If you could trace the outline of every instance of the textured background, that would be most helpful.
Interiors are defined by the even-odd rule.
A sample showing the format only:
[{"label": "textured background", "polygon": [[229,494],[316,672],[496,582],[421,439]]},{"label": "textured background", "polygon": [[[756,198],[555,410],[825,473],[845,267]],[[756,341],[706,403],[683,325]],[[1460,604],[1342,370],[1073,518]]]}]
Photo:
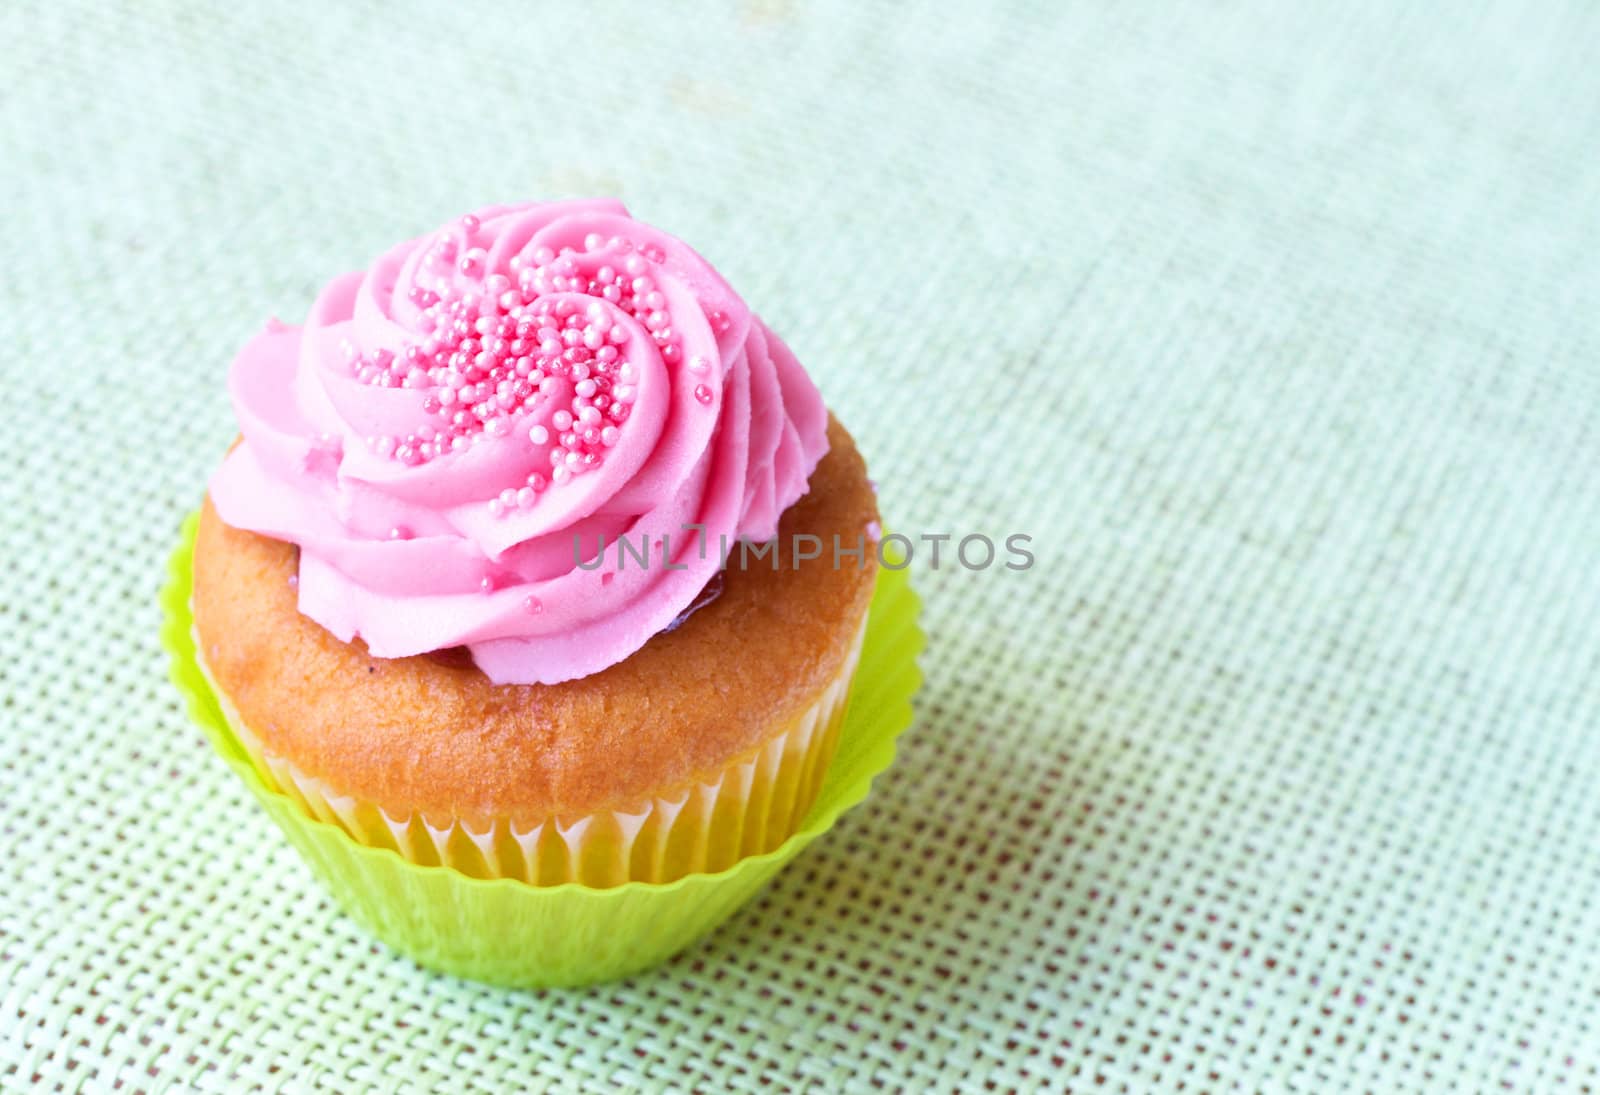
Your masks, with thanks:
[{"label": "textured background", "polygon": [[[668,18],[658,5],[507,17],[506,8],[284,2],[224,18],[196,7],[12,3],[0,7],[0,360],[5,428],[0,583],[0,1087],[412,1090],[934,1086],[1197,1090],[1592,1089],[1600,1078],[1600,70],[1594,5],[1194,4],[879,7],[749,2]],[[869,454],[890,520],[907,532],[1031,533],[1039,565],[1024,574],[919,565],[930,639],[918,724],[873,796],[717,936],[653,975],[585,992],[504,993],[431,976],[378,948],[342,918],[179,711],[157,644],[156,594],[178,525],[233,431],[222,378],[229,356],[269,313],[298,320],[321,280],[478,203],[606,191],[699,246],[792,343]]]}]

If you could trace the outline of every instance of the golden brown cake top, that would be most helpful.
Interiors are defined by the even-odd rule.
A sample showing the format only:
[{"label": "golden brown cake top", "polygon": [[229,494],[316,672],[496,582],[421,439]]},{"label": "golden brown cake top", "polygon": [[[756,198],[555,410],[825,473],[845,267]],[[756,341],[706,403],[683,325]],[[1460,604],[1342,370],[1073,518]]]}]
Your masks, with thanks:
[{"label": "golden brown cake top", "polygon": [[[876,500],[860,456],[845,429],[829,420],[829,451],[812,475],[808,493],[783,514],[773,554],[762,558],[733,551],[720,596],[624,660],[590,676],[552,685],[493,685],[467,658],[432,655],[376,659],[359,640],[345,644],[296,610],[294,546],[225,525],[207,499],[202,512],[194,557],[194,618],[201,658],[219,690],[264,748],[344,792],[401,814],[418,809],[435,822],[456,817],[478,825],[493,817],[533,820],[618,806],[680,786],[755,748],[839,674],[872,593]],[[814,546],[804,535],[817,537],[819,556],[801,560]],[[862,560],[847,553],[865,539]]]}]

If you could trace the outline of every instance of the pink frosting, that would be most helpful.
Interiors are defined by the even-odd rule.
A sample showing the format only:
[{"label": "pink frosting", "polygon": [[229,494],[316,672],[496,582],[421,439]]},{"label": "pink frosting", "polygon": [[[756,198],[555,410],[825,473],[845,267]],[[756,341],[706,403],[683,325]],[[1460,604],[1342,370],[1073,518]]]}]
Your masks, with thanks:
[{"label": "pink frosting", "polygon": [[494,683],[553,683],[597,672],[627,657],[687,609],[719,568],[722,539],[769,540],[827,449],[826,412],[819,393],[793,355],[698,254],[680,241],[631,218],[619,202],[599,200],[493,207],[389,251],[366,270],[334,279],[320,294],[303,328],[272,323],[242,350],[230,371],[230,390],[243,438],[210,480],[210,496],[225,523],[299,545],[298,609],[344,641],[362,638],[375,656],[396,658],[465,644]]}]

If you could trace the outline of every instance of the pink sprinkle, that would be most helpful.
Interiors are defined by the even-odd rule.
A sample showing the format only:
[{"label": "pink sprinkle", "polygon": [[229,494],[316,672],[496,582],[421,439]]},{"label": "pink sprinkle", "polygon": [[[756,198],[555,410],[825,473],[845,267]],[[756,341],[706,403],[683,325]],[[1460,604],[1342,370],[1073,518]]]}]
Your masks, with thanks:
[{"label": "pink sprinkle", "polygon": [[[503,515],[551,485],[599,467],[605,450],[616,445],[636,394],[638,368],[621,360],[632,324],[621,323],[620,314],[646,327],[665,362],[673,366],[685,358],[654,263],[667,261],[660,245],[588,232],[581,248],[536,246],[491,269],[492,233],[479,236],[483,219],[470,213],[426,244],[425,267],[407,287],[385,290],[411,300],[418,312],[403,319],[413,336],[396,351],[377,349],[363,354],[349,339],[341,349],[358,379],[372,386],[418,390],[423,418],[403,437],[368,439],[373,451],[415,467],[490,439],[508,437],[520,417],[531,412],[545,424],[521,426],[532,445],[547,446],[559,435],[559,445],[550,452],[551,476],[532,472],[526,485],[491,499],[490,510]],[[570,384],[570,403],[540,406],[559,390]],[[714,404],[716,394],[705,386],[695,393],[702,403]],[[698,372],[710,371],[711,361],[697,356]],[[552,290],[585,295],[552,298]]]}]

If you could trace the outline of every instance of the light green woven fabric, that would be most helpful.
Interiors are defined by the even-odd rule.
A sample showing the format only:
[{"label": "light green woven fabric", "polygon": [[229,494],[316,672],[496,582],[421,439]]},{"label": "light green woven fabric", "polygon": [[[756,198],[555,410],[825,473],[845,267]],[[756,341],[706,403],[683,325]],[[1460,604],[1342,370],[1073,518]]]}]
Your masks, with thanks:
[{"label": "light green woven fabric", "polygon": [[[1577,1090],[1600,1085],[1600,69],[1593,4],[936,5],[913,14],[851,3],[749,2],[671,19],[655,7],[563,5],[541,12],[283,1],[220,18],[193,5],[0,5],[0,325],[5,471],[0,477],[0,1087],[319,1091],[676,1088],[1240,1090]],[[888,519],[907,533],[1031,533],[1038,565],[1024,573],[917,564],[930,642],[918,721],[875,793],[715,936],[654,974],[583,992],[511,993],[424,974],[346,921],[181,712],[158,646],[156,597],[179,525],[233,431],[222,375],[231,353],[269,314],[298,319],[322,281],[400,238],[488,200],[607,191],[698,246],[792,344],[869,455]]]}]

